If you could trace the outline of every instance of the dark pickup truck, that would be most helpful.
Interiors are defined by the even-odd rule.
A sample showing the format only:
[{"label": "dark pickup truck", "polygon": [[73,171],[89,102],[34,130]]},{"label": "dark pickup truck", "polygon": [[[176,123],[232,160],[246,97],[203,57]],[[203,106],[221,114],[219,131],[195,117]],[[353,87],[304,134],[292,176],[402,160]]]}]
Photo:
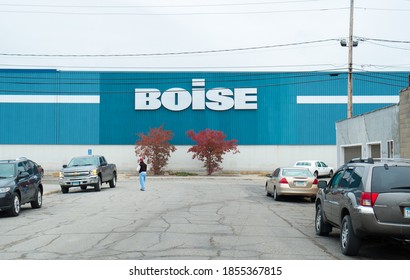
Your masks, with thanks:
[{"label": "dark pickup truck", "polygon": [[107,162],[104,156],[93,155],[89,156],[74,157],[68,165],[64,165],[59,175],[59,183],[63,193],[68,193],[70,187],[80,187],[83,191],[89,186],[94,187],[95,191],[100,191],[103,183],[109,183],[110,188],[115,188],[117,179],[117,172],[116,165],[108,163]]}]

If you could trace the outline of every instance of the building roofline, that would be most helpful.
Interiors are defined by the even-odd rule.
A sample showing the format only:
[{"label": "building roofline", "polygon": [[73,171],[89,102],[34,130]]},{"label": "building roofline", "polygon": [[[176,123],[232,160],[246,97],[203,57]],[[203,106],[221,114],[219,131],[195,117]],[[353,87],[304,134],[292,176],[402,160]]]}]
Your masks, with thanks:
[{"label": "building roofline", "polygon": [[343,122],[345,121],[359,117],[360,117],[374,113],[380,111],[391,108],[392,107],[399,106],[400,103],[395,104],[389,105],[387,106],[382,108],[376,109],[375,110],[364,113],[354,116],[351,118],[344,119],[336,122],[337,123]]}]

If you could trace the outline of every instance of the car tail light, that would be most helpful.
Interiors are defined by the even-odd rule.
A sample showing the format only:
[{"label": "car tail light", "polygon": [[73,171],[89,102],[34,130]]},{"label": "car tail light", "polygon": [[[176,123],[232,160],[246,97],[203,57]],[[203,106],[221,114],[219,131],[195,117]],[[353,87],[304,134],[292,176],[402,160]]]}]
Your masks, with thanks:
[{"label": "car tail light", "polygon": [[360,205],[365,206],[374,206],[376,199],[377,201],[378,193],[370,192],[363,192],[360,198]]},{"label": "car tail light", "polygon": [[279,182],[281,184],[288,184],[288,182],[286,178],[282,178]]},{"label": "car tail light", "polygon": [[316,177],[313,182],[313,184],[318,184],[318,181]]}]

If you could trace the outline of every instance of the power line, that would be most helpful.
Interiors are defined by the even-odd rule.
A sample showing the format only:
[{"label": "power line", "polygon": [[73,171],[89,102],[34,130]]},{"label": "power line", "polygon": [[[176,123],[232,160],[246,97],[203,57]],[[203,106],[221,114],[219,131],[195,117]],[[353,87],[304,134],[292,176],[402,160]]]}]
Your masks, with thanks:
[{"label": "power line", "polygon": [[232,15],[255,14],[263,14],[286,13],[290,13],[313,12],[322,12],[337,11],[346,10],[350,7],[338,7],[336,8],[326,8],[304,9],[273,10],[253,11],[232,12],[198,12],[176,13],[152,13],[130,12],[80,12],[58,11],[29,11],[7,10],[0,10],[0,13],[8,13],[31,14],[49,14],[72,15],[85,15],[90,16],[94,15],[97,16],[101,15],[106,16],[114,16],[116,15],[129,16],[186,16],[214,15]]},{"label": "power line", "polygon": [[407,87],[405,86],[395,84],[393,84],[382,82],[367,80],[368,79],[355,78],[355,80],[371,83],[385,85],[394,87],[401,88],[401,89]]},{"label": "power line", "polygon": [[[82,69],[79,71],[138,71],[151,72],[155,71],[160,73],[168,71],[186,71],[207,72],[211,71],[213,72],[217,71],[228,72],[232,70],[241,72],[250,71],[260,72],[261,71],[276,71],[281,68],[289,69],[294,67],[298,70],[292,70],[293,72],[308,71],[299,69],[303,68],[310,68],[314,67],[316,68],[309,71],[328,71],[328,69],[319,69],[316,67],[327,67],[332,66],[335,71],[341,71],[345,70],[346,65],[324,64],[312,64],[268,65],[253,65],[231,66],[183,66],[179,67],[175,66],[143,66],[139,67],[135,66],[91,66],[69,65],[48,65],[26,64],[8,64],[0,63],[0,67],[8,67],[2,69],[11,70],[49,70],[72,71]],[[406,72],[405,68],[410,68],[410,62],[405,64],[389,65],[365,64],[352,64],[355,66],[354,71],[366,71],[366,69],[401,69],[392,71]]]},{"label": "power line", "polygon": [[[161,75],[154,77],[126,77],[120,76],[128,73],[115,72],[111,73],[116,77],[99,76],[98,78],[86,77],[65,77],[57,76],[51,77],[4,75],[0,75],[1,80],[0,84],[21,86],[26,85],[40,86],[49,85],[81,85],[85,86],[100,85],[104,86],[111,85],[127,85],[144,84],[167,85],[170,83],[177,82],[181,84],[191,84],[190,78],[184,77],[175,77]],[[259,73],[222,73],[216,77],[206,77],[208,83],[232,83],[236,84],[252,82],[252,86],[261,87],[271,87],[291,85],[317,83],[344,80],[347,73],[343,72],[330,72],[316,71],[316,72],[274,73],[265,72]],[[404,88],[407,84],[407,79],[408,73],[404,72],[400,75],[397,73],[364,72],[354,72],[355,80]],[[22,90],[0,89],[0,92],[28,92],[37,93],[44,92],[44,90],[33,91],[31,87],[30,90]],[[279,79],[280,83],[265,83],[255,84],[255,82],[265,81],[271,82]],[[294,81],[283,83],[286,79],[298,79],[298,81]],[[210,73],[195,73],[194,76],[198,76]],[[361,77],[371,78],[372,80],[360,78]],[[92,90],[87,93],[97,93]],[[318,81],[317,77],[324,77]],[[393,84],[388,82],[395,82]]]},{"label": "power line", "polygon": [[[34,14],[53,14],[76,15],[128,15],[151,16],[177,16],[218,15],[228,15],[251,14],[291,13],[310,12],[322,12],[333,11],[348,10],[350,7],[337,7],[335,8],[325,8],[303,9],[270,10],[259,11],[217,12],[198,12],[176,13],[153,13],[129,12],[100,12],[96,11],[92,12],[80,12],[58,11],[39,11],[5,10],[0,10],[0,13],[18,13],[25,14],[29,13]],[[36,7],[45,8],[90,8],[94,9],[99,8],[119,8],[123,9],[138,8],[193,8],[210,7],[239,6],[260,5],[283,4],[320,1],[318,0],[306,0],[304,1],[292,1],[270,2],[249,3],[211,4],[189,5],[151,5],[147,6],[139,5],[110,6],[92,5],[86,5],[82,6],[74,5],[40,5],[18,4],[0,4],[0,6],[25,7],[38,8]],[[355,7],[354,10],[373,11],[400,12],[409,12],[410,9],[377,8],[363,7]]]},{"label": "power line", "polygon": [[355,36],[358,40],[367,41],[376,41],[380,42],[397,43],[410,44],[410,41],[406,40],[397,40],[387,39],[373,38],[363,37]]},{"label": "power line", "polygon": [[375,45],[383,47],[395,49],[404,50],[410,51],[410,48],[399,47],[395,46],[391,46],[387,45],[374,42],[368,42],[374,45]]},{"label": "power line", "polygon": [[41,4],[0,4],[0,6],[25,7],[40,7],[45,8],[43,7],[54,8],[128,8],[164,8],[187,7],[211,7],[234,6],[248,6],[261,5],[284,4],[289,4],[311,2],[318,2],[323,0],[297,0],[295,1],[278,1],[256,2],[234,3],[203,4],[196,4],[174,5],[114,5],[63,5]]},{"label": "power line", "polygon": [[[300,68],[323,67],[328,67],[330,66],[342,70],[345,65],[338,65],[326,63],[318,64],[300,64],[278,65],[250,65],[228,66],[161,66],[93,66],[65,65],[48,65],[26,64],[8,64],[0,63],[0,66],[10,67],[25,67],[24,70],[30,69],[61,70],[65,70],[65,68],[74,69],[76,68],[81,69],[97,69],[101,71],[101,69],[105,69],[116,70],[116,69],[125,70],[150,71],[157,70],[155,71],[174,70],[183,71],[189,69],[190,71],[194,71],[199,69],[199,71],[207,71],[215,69],[231,69],[235,70],[242,69],[267,69],[290,68]],[[326,69],[314,69],[311,71],[326,71]],[[17,68],[10,68],[15,69]]]},{"label": "power line", "polygon": [[259,46],[238,48],[211,50],[188,51],[176,52],[149,53],[120,54],[38,54],[16,53],[0,53],[0,56],[28,57],[62,57],[67,58],[72,57],[76,58],[81,57],[135,57],[158,56],[162,56],[185,55],[200,54],[219,53],[229,52],[244,51],[249,51],[269,49],[274,48],[294,46],[312,44],[327,42],[332,41],[337,41],[340,39],[323,39],[319,40],[300,42],[283,44],[273,45]]},{"label": "power line", "polygon": [[[320,83],[324,83],[333,82],[339,80],[344,80],[344,78],[331,78],[333,79],[323,80],[300,81],[295,82],[283,83],[271,84],[251,85],[254,87],[262,88],[271,87],[275,87],[286,86],[306,84]],[[55,90],[57,91],[34,90],[33,89],[27,90],[5,89],[0,89],[0,93],[27,93],[50,94],[58,92],[60,94],[68,94],[73,93],[73,91]],[[101,90],[95,91],[86,91],[82,90],[81,93],[86,94],[134,94],[134,92],[126,91],[105,91]],[[174,90],[178,93],[178,88]]]},{"label": "power line", "polygon": [[399,82],[404,84],[404,86],[407,82],[407,77],[400,77],[402,78],[401,80],[387,77],[383,77],[375,75],[371,75],[375,73],[367,72],[356,72],[355,71],[354,76],[358,76],[369,77],[371,78],[385,80],[395,82]]},{"label": "power line", "polygon": [[399,44],[410,44],[410,41],[406,40],[400,40],[384,39],[374,38],[360,37],[356,37],[357,39],[358,40],[366,42],[375,45],[390,48],[404,50],[410,50],[410,48],[401,47],[388,45],[379,43],[380,42],[384,43]]},{"label": "power line", "polygon": [[[328,68],[320,69],[316,67],[335,67],[330,70],[340,71],[345,70],[346,64],[341,64],[337,65],[328,63],[316,64],[297,64],[275,65],[250,65],[228,66],[220,66],[222,65],[214,66],[95,66],[73,65],[53,65],[49,64],[45,65],[35,64],[14,64],[0,63],[0,67],[3,67],[3,70],[51,70],[72,71],[78,69],[83,69],[79,71],[139,71],[150,72],[157,71],[155,72],[178,71],[200,71],[198,72],[220,71],[227,72],[231,70],[242,72],[257,69],[256,72],[265,71],[276,71],[281,68],[289,69],[290,68],[297,68],[296,72],[305,71],[308,70],[299,70],[302,68],[316,68],[309,71],[328,71]],[[392,71],[406,72],[405,68],[410,68],[410,62],[406,63],[392,65],[370,64],[352,64],[355,66],[354,71],[366,71],[367,68],[372,69],[372,68],[381,69],[401,69]]]},{"label": "power line", "polygon": [[[213,12],[189,12],[183,13],[179,12],[171,13],[133,12],[128,10],[134,8],[138,9],[151,8],[205,8],[214,7],[218,8],[223,7],[238,7],[255,6],[279,4],[293,4],[309,2],[317,2],[321,0],[301,0],[297,1],[278,1],[274,2],[270,1],[266,2],[258,2],[252,3],[248,2],[242,3],[229,3],[207,4],[164,5],[83,5],[57,5],[35,4],[0,4],[0,7],[20,7],[37,8],[78,9],[93,9],[93,12],[63,11],[46,11],[24,10],[0,10],[0,13],[40,14],[51,14],[74,15],[103,15],[107,16],[114,15],[121,15],[156,16],[187,16],[210,15],[229,15],[252,14],[292,13],[309,12],[323,12],[347,10],[351,7],[320,8],[306,9],[293,9],[273,10],[253,11],[229,11],[225,12],[221,11]],[[354,10],[373,11],[398,12],[409,12],[410,9],[396,8],[377,8],[362,6],[360,7],[354,7]],[[103,12],[95,11],[95,9],[114,9],[127,9],[127,12]]]},{"label": "power line", "polygon": [[[259,88],[276,87],[289,86],[307,84],[327,83],[332,82],[341,81],[345,81],[345,78],[337,77],[338,78],[333,78],[325,80],[298,81],[294,82],[282,83],[268,84],[253,85],[251,86]],[[16,93],[51,94],[58,92],[60,94],[69,94],[74,92],[72,91],[67,91],[61,90],[55,91],[33,90],[32,89],[28,90],[12,90],[0,89],[0,93]],[[94,91],[86,91],[82,90],[81,92],[84,94],[133,94],[133,92],[127,91],[100,91],[102,90]],[[399,88],[406,87],[402,85],[396,84],[359,78],[355,78],[355,80],[374,84],[379,84]],[[178,92],[178,90],[175,91]]]},{"label": "power line", "polygon": [[410,10],[410,9],[405,9],[399,8],[401,9],[391,8],[381,8],[363,7],[355,7],[355,10],[373,11],[377,11],[394,12],[409,12]]},{"label": "power line", "polygon": [[367,68],[385,69],[389,68],[391,69],[398,68],[403,69],[405,67],[410,68],[410,63],[404,63],[406,64],[389,65],[382,65],[372,64],[368,64],[356,65],[362,67],[357,69],[361,69],[361,70],[366,67]]},{"label": "power line", "polygon": [[[150,83],[154,82],[157,84],[158,82],[166,84],[181,80],[191,84],[191,80],[186,77],[163,76],[169,74],[167,73],[150,78],[144,77],[119,77],[117,76],[125,74],[121,72],[108,73],[118,77],[108,78],[104,76],[100,76],[96,78],[76,77],[58,77],[54,76],[50,77],[28,76],[18,76],[14,75],[10,76],[4,75],[0,75],[3,80],[0,83],[7,84],[55,84],[58,79],[58,84],[100,84],[102,81],[104,85],[124,84],[131,83]],[[219,73],[218,77],[207,78],[207,82],[245,82],[263,80],[277,80],[312,77],[324,76],[327,77],[337,73],[337,75],[342,74],[334,71],[341,69],[329,69],[325,71],[301,72],[282,73],[272,72],[228,73]],[[196,77],[202,74],[208,74],[211,72],[205,72],[203,73],[194,73]],[[27,82],[27,80],[40,80],[40,82]],[[53,80],[50,82],[41,82],[44,80]],[[24,81],[20,82],[15,79],[23,79]],[[132,74],[139,74],[138,71]],[[13,81],[6,81],[7,78]],[[97,73],[98,76],[101,73]]]},{"label": "power line", "polygon": [[[379,76],[380,75],[388,76],[391,77],[402,78],[406,79],[407,82],[408,78],[408,75],[407,75],[408,71],[404,71],[388,72],[378,72],[366,70],[364,70],[361,68],[354,68],[355,71],[358,71],[353,73],[366,73],[375,74]],[[405,72],[406,76],[403,76],[403,72],[404,74]],[[399,75],[400,72],[402,75]]]},{"label": "power line", "polygon": [[[78,57],[87,58],[91,58],[98,57],[96,58],[107,57],[136,57],[159,56],[189,55],[198,54],[203,54],[222,53],[244,51],[253,51],[269,49],[276,48],[297,46],[321,43],[329,42],[333,41],[338,42],[341,40],[338,38],[331,38],[329,39],[325,39],[309,41],[288,43],[282,44],[273,45],[257,46],[225,49],[205,50],[192,51],[170,52],[148,53],[140,53],[118,54],[45,54],[23,53],[0,53],[0,56],[27,57],[49,57],[72,58],[80,58]],[[410,44],[410,41],[404,40],[379,39],[373,38],[359,37],[355,36],[356,40],[367,41],[374,41],[390,43],[397,43]],[[406,47],[402,49],[408,50]],[[397,48],[396,46],[391,48]]]},{"label": "power line", "polygon": [[[1,3],[0,6],[9,7],[20,7],[43,8],[63,8],[61,9],[71,8],[84,9],[82,8],[105,9],[110,9],[115,8],[122,9],[139,8],[137,9],[146,8],[187,8],[210,7],[227,7],[250,6],[270,5],[283,4],[295,4],[311,2],[319,2],[324,0],[298,0],[294,1],[277,1],[255,2],[231,3],[205,4],[187,4],[165,5],[127,5],[129,4],[121,5],[66,5],[44,4],[31,4]],[[410,9],[396,8],[377,8],[362,6],[353,8],[356,10],[384,11],[405,12],[410,11]],[[339,8],[320,8],[316,9],[311,9],[306,11],[314,11],[326,10],[341,9]],[[286,12],[299,11],[305,11],[307,10],[285,10]],[[347,9],[347,7],[343,7],[342,9]],[[17,12],[16,10],[11,12]],[[24,12],[29,12],[27,11],[21,11]]]}]

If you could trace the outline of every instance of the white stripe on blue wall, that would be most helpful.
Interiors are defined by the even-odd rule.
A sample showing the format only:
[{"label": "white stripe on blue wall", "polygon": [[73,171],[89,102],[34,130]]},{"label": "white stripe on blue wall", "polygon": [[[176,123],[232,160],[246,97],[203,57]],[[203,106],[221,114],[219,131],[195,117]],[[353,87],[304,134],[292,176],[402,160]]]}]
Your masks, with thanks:
[{"label": "white stripe on blue wall", "polygon": [[[297,96],[297,104],[347,104],[347,96]],[[353,96],[353,104],[390,104],[399,103],[399,96],[388,96],[384,95],[372,96]]]},{"label": "white stripe on blue wall", "polygon": [[100,95],[0,95],[0,103],[63,103],[68,104],[72,103],[79,104],[100,104]]}]

